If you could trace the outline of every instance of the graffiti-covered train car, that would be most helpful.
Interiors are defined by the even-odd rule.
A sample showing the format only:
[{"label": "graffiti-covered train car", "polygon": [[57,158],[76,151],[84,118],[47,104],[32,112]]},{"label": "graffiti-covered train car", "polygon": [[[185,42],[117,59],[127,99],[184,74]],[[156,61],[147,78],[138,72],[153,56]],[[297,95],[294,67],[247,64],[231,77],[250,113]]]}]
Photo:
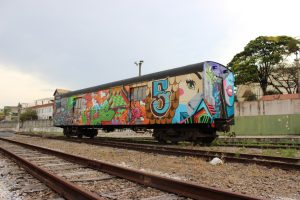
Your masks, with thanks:
[{"label": "graffiti-covered train car", "polygon": [[158,141],[163,142],[170,141],[174,143],[185,140],[189,141],[210,143],[216,136],[216,131],[221,131],[228,130],[230,125],[234,123],[234,77],[232,72],[222,65],[218,63],[210,61],[200,63],[186,66],[110,83],[57,95],[55,95],[54,112],[53,118],[55,126],[63,128],[66,136],[76,135],[80,137],[84,136],[93,137],[97,135],[97,129],[102,129],[108,132],[116,129],[129,128],[134,130],[145,129],[153,129],[153,135]]}]

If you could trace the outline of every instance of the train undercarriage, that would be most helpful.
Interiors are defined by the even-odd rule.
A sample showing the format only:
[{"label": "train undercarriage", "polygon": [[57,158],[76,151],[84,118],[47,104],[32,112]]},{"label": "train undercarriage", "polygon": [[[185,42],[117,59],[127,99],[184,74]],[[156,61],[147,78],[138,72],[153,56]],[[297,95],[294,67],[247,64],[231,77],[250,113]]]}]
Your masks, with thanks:
[{"label": "train undercarriage", "polygon": [[182,129],[178,129],[170,128],[168,129],[154,129],[153,133],[153,137],[160,143],[165,144],[169,142],[173,144],[177,144],[178,142],[185,141],[189,141],[194,143],[195,144],[210,144],[216,138],[217,138],[216,130],[212,128],[204,129],[191,128],[187,129],[188,128]]},{"label": "train undercarriage", "polygon": [[91,138],[94,138],[98,133],[98,129],[90,128],[85,128],[75,127],[69,126],[71,127],[65,127],[63,128],[63,132],[66,137],[77,136],[78,138],[82,138],[84,136]]},{"label": "train undercarriage", "polygon": [[[142,127],[134,126],[129,128],[138,133],[152,132],[152,135],[159,143],[164,144],[170,143],[175,144],[182,141],[187,141],[192,142],[195,144],[210,144],[216,137],[217,139],[216,129],[209,126],[203,127],[168,127],[164,126],[156,127],[151,127],[151,129],[146,129],[150,127]],[[85,137],[94,138],[98,133],[98,127],[86,128],[88,127],[80,127],[68,126],[70,127],[65,127],[63,132],[66,137],[76,136],[79,138]],[[115,131],[117,129],[113,126],[107,126],[105,127],[101,127],[102,131],[106,132],[106,133]],[[127,128],[129,127],[124,127]]]}]

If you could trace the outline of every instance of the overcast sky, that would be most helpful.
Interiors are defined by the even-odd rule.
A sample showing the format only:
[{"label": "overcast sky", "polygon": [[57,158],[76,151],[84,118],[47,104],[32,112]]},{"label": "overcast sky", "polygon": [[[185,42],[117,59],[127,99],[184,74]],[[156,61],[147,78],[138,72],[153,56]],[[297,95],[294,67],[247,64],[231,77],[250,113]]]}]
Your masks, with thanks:
[{"label": "overcast sky", "polygon": [[51,97],[56,88],[75,90],[127,78],[133,77],[138,74],[138,68],[133,63],[141,59],[145,61],[142,67],[142,74],[155,72],[209,60],[217,61],[225,65],[230,61],[235,54],[240,52],[249,41],[261,35],[287,35],[295,37],[300,37],[300,0],[294,0],[173,0],[110,0],[106,1],[98,0],[50,0],[46,1],[36,0],[0,0],[0,108],[6,105],[15,105],[19,102],[29,103],[41,98]]}]

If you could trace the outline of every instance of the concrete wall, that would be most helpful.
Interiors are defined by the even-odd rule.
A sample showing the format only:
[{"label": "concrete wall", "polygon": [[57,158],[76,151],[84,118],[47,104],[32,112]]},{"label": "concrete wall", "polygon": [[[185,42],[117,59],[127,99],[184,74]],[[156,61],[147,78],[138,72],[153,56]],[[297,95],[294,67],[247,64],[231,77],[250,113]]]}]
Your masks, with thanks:
[{"label": "concrete wall", "polygon": [[237,135],[300,135],[300,115],[294,114],[296,115],[275,115],[247,116],[243,116],[235,117],[235,125],[231,127],[231,131],[233,132]]},{"label": "concrete wall", "polygon": [[[63,129],[62,128],[54,127],[53,125],[53,121],[51,120],[34,120],[32,121],[26,121],[20,124],[20,129],[19,131],[24,132],[57,132],[62,133],[63,131]],[[0,122],[0,131],[5,131],[9,130],[14,131],[18,131],[17,127],[18,123],[16,122]]]},{"label": "concrete wall", "polygon": [[235,104],[235,115],[236,117],[243,116],[252,116],[273,115],[287,115],[300,114],[300,99],[291,99],[287,100],[282,100],[262,101],[257,101],[239,102]]},{"label": "concrete wall", "polygon": [[231,131],[234,131],[236,135],[300,135],[300,99],[287,99],[288,100],[256,101],[240,102],[235,104],[235,125],[231,127]]}]

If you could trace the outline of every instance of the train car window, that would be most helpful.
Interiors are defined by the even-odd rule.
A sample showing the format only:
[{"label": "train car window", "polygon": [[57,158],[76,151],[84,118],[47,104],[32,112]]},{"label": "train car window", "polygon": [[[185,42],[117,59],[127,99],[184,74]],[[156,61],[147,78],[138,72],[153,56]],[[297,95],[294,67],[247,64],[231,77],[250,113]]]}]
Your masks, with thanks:
[{"label": "train car window", "polygon": [[83,98],[76,98],[75,109],[81,109],[82,99]]},{"label": "train car window", "polygon": [[142,95],[143,93],[142,98],[142,99],[146,99],[146,94],[147,86],[143,86],[142,89]]},{"label": "train car window", "polygon": [[139,87],[133,88],[133,92],[131,94],[131,100],[136,101],[140,101],[145,99],[146,97],[146,89],[147,87],[146,86],[143,86]]},{"label": "train car window", "polygon": [[61,108],[61,100],[55,100],[55,105],[57,109],[60,108]]}]

